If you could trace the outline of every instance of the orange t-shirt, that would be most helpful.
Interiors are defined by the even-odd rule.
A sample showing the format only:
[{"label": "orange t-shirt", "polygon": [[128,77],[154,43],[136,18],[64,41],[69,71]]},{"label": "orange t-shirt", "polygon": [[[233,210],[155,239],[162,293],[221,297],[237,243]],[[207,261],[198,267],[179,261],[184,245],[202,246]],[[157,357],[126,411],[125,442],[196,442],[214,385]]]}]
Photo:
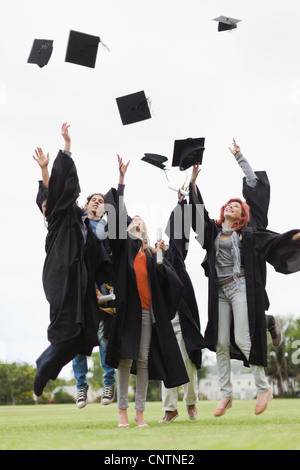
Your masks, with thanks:
[{"label": "orange t-shirt", "polygon": [[135,258],[134,263],[134,267],[137,284],[139,294],[141,302],[142,308],[150,310],[151,295],[148,277],[147,260],[145,253],[138,252]]}]

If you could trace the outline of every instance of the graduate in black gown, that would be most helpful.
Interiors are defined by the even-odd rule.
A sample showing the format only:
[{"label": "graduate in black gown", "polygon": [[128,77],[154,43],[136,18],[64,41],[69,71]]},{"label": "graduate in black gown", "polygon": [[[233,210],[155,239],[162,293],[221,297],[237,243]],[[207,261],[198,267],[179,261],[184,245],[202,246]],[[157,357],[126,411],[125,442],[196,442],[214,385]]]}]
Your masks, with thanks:
[{"label": "graduate in black gown", "polygon": [[[152,379],[163,380],[166,387],[173,388],[188,382],[189,380],[171,322],[177,311],[182,291],[182,285],[174,269],[165,258],[161,264],[157,263],[156,253],[149,245],[146,239],[145,225],[140,217],[136,216],[132,218],[128,216],[123,198],[118,198],[116,190],[112,189],[110,196],[106,193],[105,200],[109,203],[115,204],[117,212],[117,224],[115,238],[110,231],[111,225],[111,215],[108,211],[108,221],[109,241],[112,249],[113,271],[114,284],[116,297],[116,313],[112,322],[106,354],[106,360],[107,364],[118,369],[118,393],[119,427],[129,427],[127,412],[128,404],[128,390],[129,372],[135,374],[138,380],[135,400],[136,420],[139,426],[148,426],[144,421],[143,414],[146,398],[147,382]],[[119,160],[119,168],[123,168],[123,162]]]},{"label": "graduate in black gown", "polygon": [[[201,333],[199,312],[193,285],[185,265],[185,261],[188,253],[190,229],[190,208],[183,196],[178,191],[178,204],[171,213],[165,232],[169,238],[169,245],[165,251],[164,256],[173,267],[183,286],[183,291],[176,316],[172,322],[189,377],[190,381],[182,386],[183,392],[183,400],[186,405],[188,418],[192,420],[196,419],[197,415],[198,388],[197,371],[201,367],[202,361],[202,350],[204,347],[204,341]],[[177,388],[167,389],[162,383],[162,393],[163,409],[166,413],[160,423],[170,423],[179,416],[177,406],[178,392]]]},{"label": "graduate in black gown", "polygon": [[[220,329],[221,319],[219,313],[221,302],[223,311],[225,293],[229,287],[233,293],[240,291],[243,295],[247,310],[247,327],[244,333],[245,337],[243,347],[241,342],[237,345],[236,326],[232,321],[228,349],[230,357],[243,360],[246,365],[250,365],[254,374],[254,370],[259,371],[267,365],[267,349],[265,312],[268,308],[268,300],[266,292],[266,263],[271,264],[277,272],[289,274],[300,270],[300,234],[299,229],[280,234],[258,227],[248,227],[246,210],[247,204],[237,199],[228,201],[222,208],[220,217],[218,221],[212,220],[203,204],[203,199],[195,182],[199,172],[199,165],[194,165],[190,188],[190,201],[194,209],[193,227],[201,241],[202,246],[206,251],[206,258],[202,264],[208,279],[209,288],[208,297],[208,321],[204,337],[207,347],[220,353],[226,351],[226,346],[220,343]],[[225,385],[222,391],[223,398],[215,411],[215,416],[222,416],[231,405],[232,397],[227,390],[231,388],[229,375],[230,369],[225,360],[227,367],[219,369],[220,382]],[[227,239],[231,245],[231,255],[228,247],[228,258],[232,265],[231,279],[221,281],[226,259],[220,259],[221,241]],[[265,390],[258,393],[255,413],[259,414],[266,410],[271,397],[270,390]],[[249,342],[249,349],[246,354],[245,344]]]},{"label": "graduate in black gown", "polygon": [[[233,138],[233,148],[229,147],[230,152],[233,154],[236,160],[243,171],[244,175],[242,183],[242,193],[244,198],[250,209],[248,227],[254,227],[267,228],[268,224],[268,213],[270,201],[270,182],[266,171],[253,171],[251,166],[248,161],[241,152],[241,149]],[[266,313],[266,326],[272,338],[273,345],[277,347],[281,344],[282,338],[282,334],[278,318]]]},{"label": "graduate in black gown", "polygon": [[[48,231],[45,244],[46,256],[43,269],[43,285],[46,297],[50,306],[50,322],[47,333],[50,346],[37,358],[37,372],[34,383],[34,393],[39,397],[48,381],[56,379],[62,368],[78,354],[90,355],[94,346],[100,345],[97,336],[99,321],[103,319],[105,314],[100,311],[97,299],[95,285],[100,286],[108,277],[111,262],[102,244],[94,234],[89,224],[89,220],[76,202],[80,193],[80,187],[76,167],[70,153],[70,142],[67,123],[61,127],[65,143],[65,149],[59,151],[52,168],[47,191],[40,181],[37,202],[42,211],[46,202],[41,200],[47,195],[46,205],[44,214],[47,222]],[[42,152],[42,149],[37,149],[37,153]]]}]

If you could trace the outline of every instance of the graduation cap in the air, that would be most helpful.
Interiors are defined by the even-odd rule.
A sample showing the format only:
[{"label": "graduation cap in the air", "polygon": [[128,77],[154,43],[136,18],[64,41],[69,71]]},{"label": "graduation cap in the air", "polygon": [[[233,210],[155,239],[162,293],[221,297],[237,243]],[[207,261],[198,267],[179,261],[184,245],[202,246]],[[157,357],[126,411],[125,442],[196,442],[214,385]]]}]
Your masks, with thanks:
[{"label": "graduation cap in the air", "polygon": [[[98,46],[101,41],[100,37],[87,34],[71,30],[69,36],[65,60],[67,62],[75,64],[92,68],[95,68],[96,58],[97,58]],[[107,46],[102,43],[107,49]]]},{"label": "graduation cap in the air", "polygon": [[37,39],[35,39],[33,43],[31,51],[28,59],[27,62],[28,63],[36,64],[41,68],[48,64],[50,58],[53,50],[53,40]]},{"label": "graduation cap in the air", "polygon": [[231,30],[237,28],[237,23],[241,21],[241,20],[236,19],[223,16],[221,16],[213,20],[216,21],[220,24],[218,24],[218,31],[222,31]]},{"label": "graduation cap in the air", "polygon": [[161,155],[149,153],[145,153],[143,158],[141,160],[146,162],[154,166],[155,166],[164,170],[166,167],[166,165],[162,162],[166,162],[168,160],[167,157]]},{"label": "graduation cap in the air", "polygon": [[182,140],[177,140],[174,142],[174,146],[172,166],[177,167],[182,171],[187,169],[195,164],[199,163],[202,164],[203,155],[205,142],[205,138],[189,138]]},{"label": "graduation cap in the air", "polygon": [[[157,154],[149,153],[145,153],[143,158],[141,160],[146,162],[158,168],[163,170],[167,180],[169,183],[168,187],[174,191],[178,192],[179,191],[184,195],[188,194],[187,188],[185,188],[185,184],[187,180],[188,175],[186,173],[186,178],[183,184],[182,183],[178,184],[178,173],[171,169],[166,168],[164,162],[169,161],[167,157]],[[182,181],[182,173],[180,178]]]},{"label": "graduation cap in the air", "polygon": [[123,125],[126,125],[142,121],[151,118],[151,115],[149,107],[149,103],[144,91],[140,91],[135,93],[116,98],[116,100],[120,115]]}]

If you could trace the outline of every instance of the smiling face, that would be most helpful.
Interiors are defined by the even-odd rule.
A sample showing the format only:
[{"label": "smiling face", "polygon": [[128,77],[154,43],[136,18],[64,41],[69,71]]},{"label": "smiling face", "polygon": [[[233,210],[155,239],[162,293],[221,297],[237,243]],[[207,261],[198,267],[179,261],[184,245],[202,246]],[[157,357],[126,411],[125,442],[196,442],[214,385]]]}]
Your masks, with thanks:
[{"label": "smiling face", "polygon": [[242,207],[240,203],[236,201],[233,201],[226,205],[224,212],[225,219],[229,219],[234,221],[239,219],[242,215]]},{"label": "smiling face", "polygon": [[216,220],[216,224],[220,227],[224,224],[228,227],[234,228],[236,230],[240,230],[248,224],[250,217],[250,209],[249,205],[245,202],[238,198],[232,198],[225,204],[221,208],[220,215],[218,220]]},{"label": "smiling face", "polygon": [[100,217],[104,214],[105,210],[104,205],[104,197],[100,194],[95,194],[91,196],[87,205],[86,208],[89,212],[99,217]]}]

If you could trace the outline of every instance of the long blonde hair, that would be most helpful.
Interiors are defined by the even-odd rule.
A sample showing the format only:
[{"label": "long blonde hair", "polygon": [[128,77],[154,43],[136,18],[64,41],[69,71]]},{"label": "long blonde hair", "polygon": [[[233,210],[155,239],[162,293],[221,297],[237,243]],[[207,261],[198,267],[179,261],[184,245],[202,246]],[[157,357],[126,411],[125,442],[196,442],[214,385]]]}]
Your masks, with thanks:
[{"label": "long blonde hair", "polygon": [[145,236],[141,238],[142,242],[142,244],[140,250],[142,253],[146,251],[146,249],[151,256],[153,253],[157,253],[160,248],[162,243],[163,243],[163,240],[162,240],[158,243],[156,248],[151,247],[150,245],[150,241],[148,233],[147,227],[144,221],[141,217],[137,215],[137,216],[134,217],[138,217],[143,220],[144,232],[141,234]]},{"label": "long blonde hair", "polygon": [[140,239],[141,239],[142,243],[141,247],[141,251],[144,252],[145,250],[150,248],[150,240],[148,234],[148,230],[144,220],[141,216],[137,215],[136,215],[132,217],[132,221],[136,218],[138,218],[142,220],[143,224],[143,228]]}]

